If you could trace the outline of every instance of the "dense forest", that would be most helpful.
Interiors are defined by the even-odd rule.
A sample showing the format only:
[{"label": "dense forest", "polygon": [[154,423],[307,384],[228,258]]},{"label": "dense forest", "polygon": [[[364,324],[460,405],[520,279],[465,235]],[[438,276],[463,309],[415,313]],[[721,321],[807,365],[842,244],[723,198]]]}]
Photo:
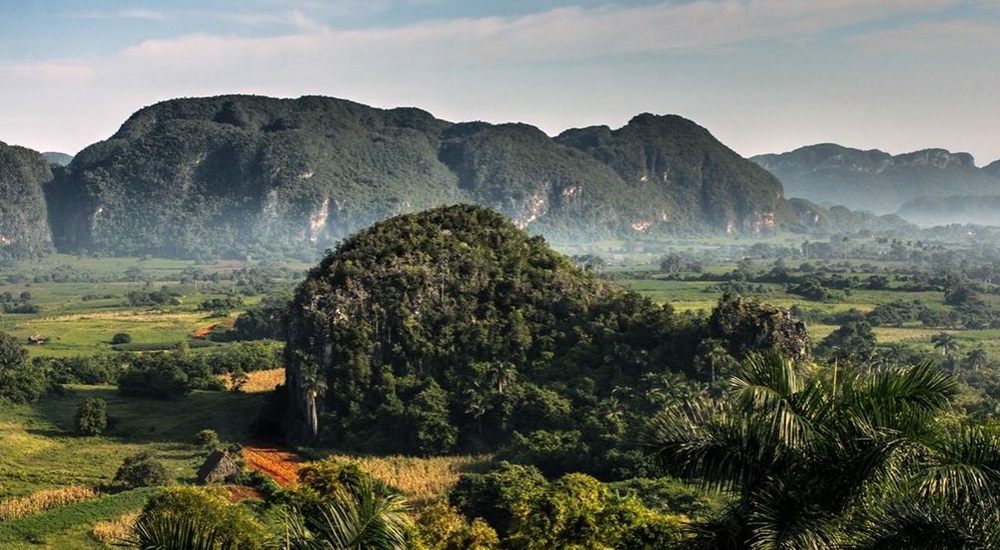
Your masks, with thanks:
[{"label": "dense forest", "polygon": [[657,409],[663,396],[699,392],[688,380],[708,381],[724,374],[724,367],[754,351],[777,347],[798,360],[809,352],[804,325],[778,308],[727,296],[707,320],[685,316],[581,271],[537,237],[530,237],[500,215],[481,207],[455,206],[392,218],[350,238],[312,270],[292,302],[285,356],[294,411],[291,424],[304,440],[362,451],[434,454],[504,450],[513,456],[531,456],[549,473],[583,471],[613,477],[632,477],[645,467],[625,427]]}]

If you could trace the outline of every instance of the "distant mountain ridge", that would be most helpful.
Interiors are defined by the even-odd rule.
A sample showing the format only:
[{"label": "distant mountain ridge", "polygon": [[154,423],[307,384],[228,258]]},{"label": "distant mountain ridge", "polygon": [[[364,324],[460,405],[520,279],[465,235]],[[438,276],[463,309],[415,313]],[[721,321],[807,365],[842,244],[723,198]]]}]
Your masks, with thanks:
[{"label": "distant mountain ridge", "polygon": [[47,212],[35,211],[60,252],[173,257],[311,256],[359,230],[398,214],[458,203],[480,204],[502,213],[519,225],[554,242],[592,242],[606,238],[630,240],[699,234],[759,235],[775,231],[822,232],[835,228],[899,228],[908,225],[900,219],[824,209],[804,200],[787,201],[778,178],[719,143],[705,128],[676,115],[639,114],[618,130],[603,126],[567,130],[554,138],[527,124],[452,123],[415,108],[380,109],[345,100],[315,96],[288,99],[233,95],[169,100],[138,110],[108,139],[85,148],[65,167],[47,163],[34,153],[46,172],[25,185],[46,196]]},{"label": "distant mountain ridge", "polygon": [[245,250],[330,246],[355,231],[392,215],[463,201],[488,206],[508,216],[520,226],[555,239],[588,239],[701,232],[754,233],[801,224],[784,198],[779,180],[716,141],[707,130],[678,116],[639,115],[618,131],[603,127],[570,130],[554,139],[527,124],[450,123],[416,108],[378,109],[336,98],[309,96],[291,100],[251,96],[221,96],[167,101],[136,111],[111,138],[82,150],[49,188],[55,243],[64,250],[99,250],[116,254],[192,255]]},{"label": "distant mountain ridge", "polygon": [[968,195],[1000,195],[1000,160],[982,168],[977,168],[971,155],[967,153],[953,153],[943,149],[928,149],[894,156],[879,150],[861,150],[827,143],[803,147],[787,153],[759,155],[749,158],[780,179],[788,196],[800,197],[822,204],[840,204],[852,209],[862,209],[881,214],[896,212],[906,203],[921,197],[938,197]]}]

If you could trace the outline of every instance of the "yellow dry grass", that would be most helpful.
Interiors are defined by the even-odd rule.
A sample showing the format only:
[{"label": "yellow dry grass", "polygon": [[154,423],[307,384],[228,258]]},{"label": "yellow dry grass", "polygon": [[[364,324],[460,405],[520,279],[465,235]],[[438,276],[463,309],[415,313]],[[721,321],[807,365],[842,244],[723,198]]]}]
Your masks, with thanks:
[{"label": "yellow dry grass", "polygon": [[120,545],[130,537],[133,531],[136,522],[139,516],[139,511],[125,514],[115,519],[97,522],[91,530],[91,535],[98,541],[106,545],[113,546]]},{"label": "yellow dry grass", "polygon": [[[246,393],[253,393],[270,392],[274,390],[276,386],[285,382],[285,368],[278,368],[267,370],[255,371],[247,374],[248,380],[246,384],[242,387],[242,391]],[[232,387],[232,378],[228,373],[220,377],[226,384],[227,389]]]},{"label": "yellow dry grass", "polygon": [[5,521],[22,517],[27,515],[98,497],[96,492],[92,488],[81,486],[67,486],[54,489],[41,490],[26,496],[0,501],[0,521]]},{"label": "yellow dry grass", "polygon": [[329,460],[340,461],[354,461],[367,473],[378,479],[387,483],[405,493],[413,506],[419,507],[442,497],[454,487],[461,473],[468,471],[475,464],[487,461],[489,457],[477,456],[453,456],[422,458],[402,456],[360,456],[332,455]]}]

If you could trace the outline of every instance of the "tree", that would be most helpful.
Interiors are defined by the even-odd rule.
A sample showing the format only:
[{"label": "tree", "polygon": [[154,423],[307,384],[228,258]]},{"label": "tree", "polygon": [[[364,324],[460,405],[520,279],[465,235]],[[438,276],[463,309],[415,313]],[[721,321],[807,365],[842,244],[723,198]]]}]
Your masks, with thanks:
[{"label": "tree", "polygon": [[42,396],[48,387],[48,381],[44,373],[31,368],[31,364],[27,362],[27,352],[16,338],[0,331],[0,401],[7,400],[17,403],[31,402]]},{"label": "tree", "polygon": [[230,503],[227,499],[204,488],[188,487],[173,487],[162,490],[152,497],[141,513],[129,542],[141,549],[178,550],[259,550],[266,539],[265,529],[244,506]]},{"label": "tree", "polygon": [[88,398],[80,405],[75,416],[75,424],[77,433],[81,435],[90,436],[100,435],[108,425],[107,405],[105,400],[97,398]]},{"label": "tree", "polygon": [[283,548],[299,550],[405,550],[407,546],[407,535],[412,523],[406,512],[405,501],[400,495],[390,492],[385,485],[366,477],[354,491],[341,491],[320,503],[313,512],[306,516],[293,512],[288,518],[286,535],[276,542]]},{"label": "tree", "polygon": [[[1000,435],[978,427],[933,421],[942,415],[959,389],[956,382],[930,363],[909,367],[887,367],[871,374],[847,367],[808,375],[777,354],[748,357],[730,381],[730,391],[725,400],[674,406],[653,420],[649,432],[649,444],[666,472],[734,493],[737,500],[718,517],[692,523],[690,547],[707,548],[893,548],[994,548],[1000,537]],[[942,537],[910,536],[919,532],[953,535],[948,544],[941,544]]]},{"label": "tree", "polygon": [[935,349],[940,349],[943,355],[950,358],[952,353],[958,350],[960,346],[959,346],[957,338],[951,334],[942,332],[931,337],[931,341]]},{"label": "tree", "polygon": [[115,484],[128,489],[165,485],[170,482],[171,478],[164,465],[151,454],[144,451],[125,458],[116,473],[113,480]]},{"label": "tree", "polygon": [[214,450],[218,448],[220,444],[220,440],[217,431],[210,429],[203,429],[196,434],[193,439],[193,443],[208,450]]}]

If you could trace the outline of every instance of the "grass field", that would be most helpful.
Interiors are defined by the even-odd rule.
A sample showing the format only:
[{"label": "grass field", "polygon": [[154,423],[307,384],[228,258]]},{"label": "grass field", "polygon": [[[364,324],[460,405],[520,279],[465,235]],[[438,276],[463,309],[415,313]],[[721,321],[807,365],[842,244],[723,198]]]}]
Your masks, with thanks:
[{"label": "grass field", "polygon": [[[153,401],[122,396],[112,387],[75,386],[68,389],[66,396],[44,400],[37,404],[0,408],[0,439],[4,444],[4,452],[0,454],[0,486],[6,496],[22,495],[39,489],[76,484],[90,485],[109,482],[124,457],[142,450],[152,451],[178,480],[191,480],[204,458],[203,451],[191,443],[194,435],[202,429],[214,429],[223,441],[238,442],[245,439],[262,403],[263,394],[237,394],[229,392],[197,392],[177,400]],[[106,399],[113,427],[100,437],[78,437],[73,434],[73,418],[80,403],[89,396]]]}]

